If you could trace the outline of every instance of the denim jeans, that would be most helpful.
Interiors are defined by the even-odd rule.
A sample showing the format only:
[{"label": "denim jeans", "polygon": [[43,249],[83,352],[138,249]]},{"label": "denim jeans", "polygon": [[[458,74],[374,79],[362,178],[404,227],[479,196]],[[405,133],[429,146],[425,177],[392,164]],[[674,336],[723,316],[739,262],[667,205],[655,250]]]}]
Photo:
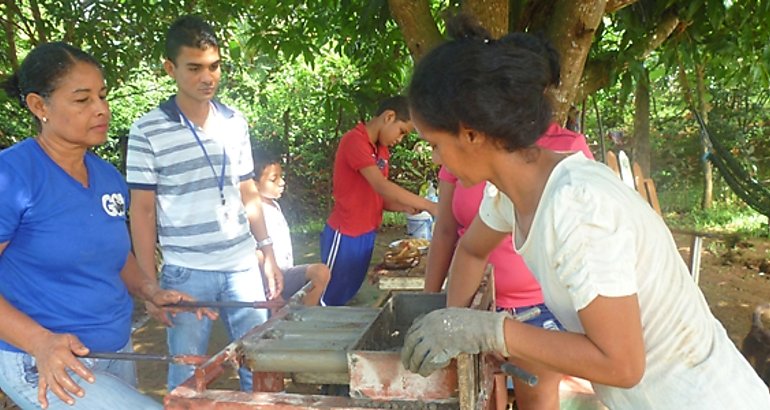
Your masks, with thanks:
[{"label": "denim jeans", "polygon": [[[90,410],[107,410],[162,409],[161,404],[135,390],[137,381],[135,363],[131,361],[92,359],[80,359],[94,374],[95,382],[91,384],[70,371],[71,378],[86,392],[83,398],[71,395],[75,400],[75,405],[71,406],[60,400],[54,393],[48,392],[47,399],[51,410],[73,409]],[[0,387],[20,409],[40,409],[37,398],[38,390],[38,374],[35,358],[26,353],[0,350]],[[131,340],[121,351],[122,352],[132,352]]]},{"label": "denim jeans", "polygon": [[539,315],[523,322],[528,324],[548,330],[561,331],[565,330],[561,324],[543,302],[537,305],[517,307],[518,308],[508,308],[496,307],[497,312],[505,311],[513,316],[524,313],[533,308],[537,308],[541,311]]},{"label": "denim jeans", "polygon": [[[250,270],[233,272],[204,271],[166,264],[162,269],[160,283],[162,288],[183,291],[200,301],[265,301],[265,294],[261,273],[257,266]],[[212,327],[212,321],[205,317],[199,321],[194,313],[178,313],[172,319],[174,326],[167,329],[169,354],[182,355],[188,354],[201,355],[206,354]],[[267,309],[241,308],[225,308],[218,311],[227,331],[230,341],[237,339],[253,328],[265,322],[268,316]],[[194,374],[194,366],[170,364],[168,374],[168,391],[172,390]],[[241,390],[252,391],[252,376],[250,370],[241,368],[239,372]]]}]

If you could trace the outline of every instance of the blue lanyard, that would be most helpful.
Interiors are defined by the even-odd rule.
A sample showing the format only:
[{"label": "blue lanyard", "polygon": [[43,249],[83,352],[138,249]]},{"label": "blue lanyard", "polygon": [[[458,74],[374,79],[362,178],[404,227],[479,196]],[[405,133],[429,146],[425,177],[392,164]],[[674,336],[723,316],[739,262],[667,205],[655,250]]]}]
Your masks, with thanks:
[{"label": "blue lanyard", "polygon": [[223,191],[224,186],[225,170],[227,159],[224,143],[223,146],[222,157],[221,175],[217,176],[215,169],[205,147],[199,137],[194,126],[184,114],[178,106],[177,107],[178,111],[195,138],[198,144],[202,150],[207,161],[214,175],[217,180],[220,197],[222,206],[226,204],[226,203]]}]

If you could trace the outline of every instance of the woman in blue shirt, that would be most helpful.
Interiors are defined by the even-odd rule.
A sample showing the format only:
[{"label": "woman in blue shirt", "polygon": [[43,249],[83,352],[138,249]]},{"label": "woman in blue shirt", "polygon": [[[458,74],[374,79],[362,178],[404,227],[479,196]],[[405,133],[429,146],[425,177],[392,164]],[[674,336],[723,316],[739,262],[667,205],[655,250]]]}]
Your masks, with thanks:
[{"label": "woman in blue shirt", "polygon": [[[159,404],[135,390],[136,374],[133,362],[81,358],[91,352],[131,352],[130,329],[133,306],[130,294],[143,298],[160,307],[192,298],[179,292],[161,290],[155,281],[140,270],[131,251],[126,222],[128,191],[123,178],[114,167],[90,152],[91,148],[106,141],[110,118],[106,87],[99,63],[83,51],[64,43],[47,43],[36,47],[26,58],[17,73],[3,83],[6,93],[31,111],[39,134],[0,152],[0,318],[0,388],[21,408],[103,408],[108,402],[111,409],[160,408]],[[202,310],[199,314],[214,314]]]}]

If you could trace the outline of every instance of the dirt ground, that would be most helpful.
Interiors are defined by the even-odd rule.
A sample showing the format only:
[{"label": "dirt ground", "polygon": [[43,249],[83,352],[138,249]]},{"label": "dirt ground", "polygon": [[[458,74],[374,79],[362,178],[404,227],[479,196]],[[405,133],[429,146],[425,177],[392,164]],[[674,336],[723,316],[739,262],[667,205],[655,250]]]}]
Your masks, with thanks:
[{"label": "dirt ground", "polygon": [[[726,328],[732,340],[739,346],[750,328],[752,313],[757,304],[770,302],[770,240],[715,238],[705,238],[703,245],[699,284],[713,312]],[[166,392],[166,364],[140,361],[138,368],[139,372],[139,389],[161,401]],[[162,354],[166,353],[165,330],[151,319],[134,333],[135,351]],[[298,263],[319,261],[317,234],[294,237],[295,254]],[[404,236],[404,227],[396,228],[384,228],[378,236],[373,263],[379,263],[389,243]],[[368,280],[351,304],[361,306],[375,304],[381,292]],[[218,323],[215,328],[209,351],[213,354],[228,344],[223,327]],[[691,236],[676,234],[675,238],[684,257],[688,259]],[[237,380],[231,375],[220,379],[216,387],[237,389]],[[14,408],[2,404],[4,399],[0,396],[0,408]],[[142,310],[137,308],[137,319],[141,316]]]}]

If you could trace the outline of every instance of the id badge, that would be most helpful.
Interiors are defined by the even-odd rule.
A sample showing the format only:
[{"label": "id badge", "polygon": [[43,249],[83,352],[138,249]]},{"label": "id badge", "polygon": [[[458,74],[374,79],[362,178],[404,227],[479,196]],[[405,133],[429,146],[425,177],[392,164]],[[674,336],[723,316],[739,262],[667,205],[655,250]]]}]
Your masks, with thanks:
[{"label": "id badge", "polygon": [[238,230],[237,213],[235,209],[231,209],[229,206],[224,205],[217,208],[217,219],[219,226],[220,230],[229,238],[236,237]]}]

